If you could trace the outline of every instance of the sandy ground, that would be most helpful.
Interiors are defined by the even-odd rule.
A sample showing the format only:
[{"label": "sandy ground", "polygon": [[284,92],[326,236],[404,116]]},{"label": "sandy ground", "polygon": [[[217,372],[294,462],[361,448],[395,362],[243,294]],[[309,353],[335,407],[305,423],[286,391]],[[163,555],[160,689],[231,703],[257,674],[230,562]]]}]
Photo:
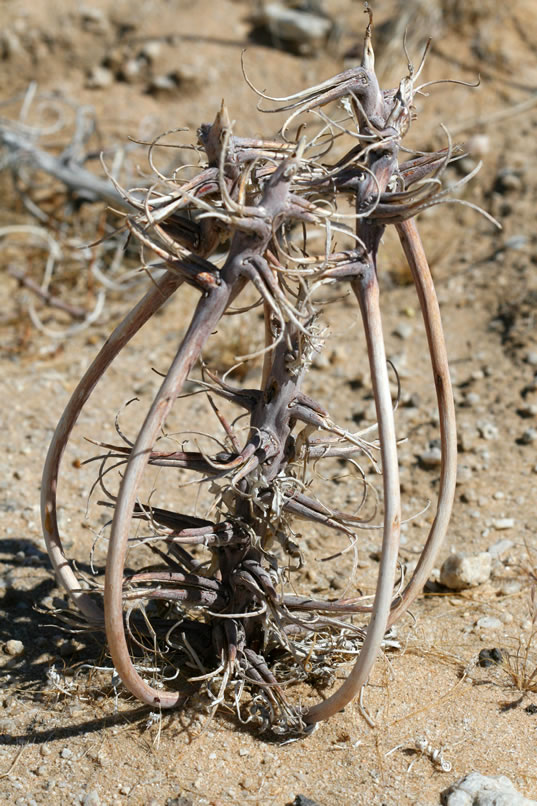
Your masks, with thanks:
[{"label": "sandy ground", "polygon": [[[257,804],[283,806],[300,794],[324,806],[439,805],[441,792],[468,771],[507,775],[525,796],[537,798],[537,703],[534,584],[537,572],[535,512],[537,386],[535,176],[537,110],[529,105],[537,90],[537,27],[529,2],[517,1],[510,8],[440,29],[438,19],[413,17],[409,34],[435,27],[436,37],[423,78],[482,79],[479,90],[445,85],[420,100],[410,144],[428,148],[444,139],[440,122],[475,149],[465,168],[483,159],[483,168],[462,196],[500,219],[501,233],[470,209],[448,204],[420,216],[420,227],[436,280],[451,361],[458,414],[460,470],[455,509],[441,563],[451,551],[494,552],[492,575],[486,584],[457,594],[433,584],[398,628],[399,647],[379,660],[364,695],[370,725],[354,704],[304,740],[284,745],[241,726],[232,713],[221,712],[211,719],[195,698],[180,712],[152,716],[113,685],[100,634],[69,633],[46,611],[60,602],[40,532],[38,502],[42,462],[57,420],[78,378],[117,321],[143,293],[144,279],[121,291],[108,290],[104,312],[88,330],[55,339],[31,323],[27,311],[30,294],[6,270],[15,267],[40,282],[46,251],[28,234],[0,233],[3,308],[0,314],[3,470],[0,483],[2,621],[0,628],[0,800],[18,804]],[[240,132],[273,134],[282,122],[256,111],[256,99],[241,77],[240,52],[247,45],[247,65],[254,82],[281,96],[342,70],[342,54],[362,38],[363,18],[360,7],[345,0],[324,3],[342,23],[342,38],[317,57],[298,56],[249,40],[248,2],[138,0],[128,3],[6,3],[2,4],[0,115],[9,119],[21,110],[16,96],[37,80],[39,89],[94,107],[99,127],[93,142],[96,150],[178,125],[194,128],[213,117],[223,96]],[[112,435],[114,414],[130,396],[142,401],[125,423],[131,429],[159,383],[151,368],[167,366],[194,300],[186,293],[167,307],[115,365],[84,413],[66,457],[60,495],[67,551],[86,570],[99,514],[85,514],[95,466],[80,464],[93,453],[84,438],[104,439]],[[438,438],[433,384],[415,295],[394,237],[387,233],[382,258],[382,301],[388,351],[402,378],[402,403],[398,412],[405,516],[416,515],[436,493],[439,469],[424,467],[418,458]],[[327,357],[313,366],[309,389],[345,424],[369,422],[372,403],[355,309],[346,299],[329,305]],[[54,282],[55,296],[88,310],[94,307],[100,287],[84,258],[75,257]],[[314,531],[307,543],[312,562],[302,584],[320,596],[340,589],[346,565],[316,563],[332,539]],[[92,242],[102,223],[103,208],[74,210],[72,220],[56,237]],[[0,226],[38,224],[24,209],[3,172]],[[403,525],[402,560],[412,563],[434,514],[428,511]],[[366,532],[359,556],[362,587],[371,588],[376,570],[377,535]],[[226,365],[243,338],[230,326],[216,338],[211,359]],[[392,85],[407,68],[401,49],[381,60],[383,84]],[[48,330],[64,328],[72,321],[59,310],[35,303]],[[500,665],[483,669],[476,663],[481,649],[505,649]],[[160,42],[136,75],[127,66],[147,43]],[[44,140],[52,149],[68,142],[68,122]],[[377,2],[378,22],[392,17],[393,3]],[[89,87],[97,69],[105,66],[105,87]],[[452,770],[442,772],[431,751],[440,749]],[[312,702],[319,694],[304,687],[293,696]],[[414,752],[418,737],[426,737],[430,754]],[[173,75],[172,88],[164,89],[154,78]],[[350,493],[342,483],[333,494],[344,501]],[[125,260],[127,268],[137,265],[133,251]],[[11,640],[21,641],[25,650],[19,655]]]}]

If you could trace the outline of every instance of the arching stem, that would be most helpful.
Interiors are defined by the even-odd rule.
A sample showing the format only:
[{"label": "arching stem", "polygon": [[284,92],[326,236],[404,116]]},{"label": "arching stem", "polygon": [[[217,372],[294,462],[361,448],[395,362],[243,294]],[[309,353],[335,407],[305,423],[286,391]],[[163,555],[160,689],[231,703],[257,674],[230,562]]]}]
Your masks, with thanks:
[{"label": "arching stem", "polygon": [[454,403],[445,340],[441,320],[440,310],[430,270],[416,224],[412,219],[397,225],[397,231],[411,270],[419,299],[428,341],[438,405],[442,456],[440,483],[436,515],[412,578],[395,604],[390,615],[389,625],[393,624],[408,608],[420,593],[431,573],[437,556],[446,535],[454,499],[457,467],[457,439]]},{"label": "arching stem", "polygon": [[41,511],[43,530],[46,546],[59,583],[63,586],[76,606],[90,623],[102,624],[104,619],[102,611],[94,599],[82,590],[79,581],[65,555],[59,530],[57,516],[57,485],[60,465],[65,446],[83,408],[99,380],[120,351],[183,282],[182,278],[177,272],[169,271],[155,283],[143,298],[116,328],[107,340],[75,389],[60,419],[49,448],[43,472],[41,491]]},{"label": "arching stem", "polygon": [[166,692],[153,688],[140,677],[131,660],[125,634],[123,614],[123,578],[129,530],[136,502],[137,492],[154,443],[175,400],[179,395],[190,370],[197,360],[208,337],[215,328],[229,303],[232,289],[223,283],[212,288],[199,302],[186,334],[145,420],[131,453],[118,494],[111,532],[106,568],[104,602],[106,631],[109,649],[116,670],[128,690],[143,702],[169,709],[177,704],[181,695],[177,692]]},{"label": "arching stem", "polygon": [[400,488],[394,420],[379,304],[379,289],[375,268],[372,261],[355,280],[351,283],[359,303],[365,330],[379,432],[383,472],[384,504],[384,519],[382,553],[373,610],[362,649],[354,667],[341,687],[325,701],[309,709],[304,716],[305,721],[310,724],[327,719],[342,709],[357,696],[366,682],[377,655],[386,630],[392,599],[399,543],[400,521]]}]

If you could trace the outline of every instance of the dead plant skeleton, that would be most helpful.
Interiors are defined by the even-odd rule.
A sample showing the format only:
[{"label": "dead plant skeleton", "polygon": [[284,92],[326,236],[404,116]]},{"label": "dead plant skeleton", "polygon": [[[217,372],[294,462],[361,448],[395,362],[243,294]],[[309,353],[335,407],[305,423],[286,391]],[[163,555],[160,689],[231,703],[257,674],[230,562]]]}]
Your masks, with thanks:
[{"label": "dead plant skeleton", "polygon": [[[455,418],[445,344],[434,286],[414,218],[422,210],[453,199],[441,183],[447,165],[462,152],[452,145],[433,153],[419,152],[400,162],[402,140],[411,123],[421,69],[410,71],[395,90],[381,91],[375,73],[369,18],[361,64],[292,97],[268,98],[290,114],[278,140],[253,139],[236,134],[223,105],[214,122],[199,128],[197,151],[205,156],[202,169],[188,178],[157,172],[152,188],[127,191],[113,182],[128,208],[124,224],[143,247],[157,255],[166,271],[114,331],[81,380],[61,418],[47,455],[42,488],[42,519],[48,550],[58,579],[89,624],[105,628],[111,659],[126,688],[143,703],[169,709],[184,701],[184,678],[204,687],[214,706],[224,702],[236,706],[239,718],[282,733],[303,733],[351,703],[366,683],[387,632],[418,596],[430,573],[447,530],[454,493],[456,469]],[[58,526],[56,492],[62,454],[86,401],[112,361],[147,321],[185,283],[199,290],[199,299],[186,332],[134,442],[122,437],[121,444],[104,444],[99,483],[113,508],[104,587],[87,590],[66,558]],[[394,412],[380,311],[376,256],[386,225],[396,228],[416,286],[427,335],[438,404],[442,453],[441,478],[435,517],[411,580],[395,592],[401,510]],[[366,519],[319,501],[305,481],[308,467],[332,458],[378,461],[383,473],[382,553],[374,599],[319,600],[292,593],[291,578],[301,554],[293,526],[295,518],[344,534],[353,546]],[[320,288],[347,284],[356,297],[364,326],[379,433],[352,433],[335,423],[325,409],[301,390],[313,357],[322,349]],[[256,291],[264,316],[264,347],[240,359],[262,360],[260,388],[234,387],[202,362],[202,351],[222,318],[250,283]],[[207,396],[227,436],[217,452],[159,449],[167,418],[195,367],[202,367],[198,386]],[[214,490],[214,504],[206,518],[156,506],[141,491],[150,468],[157,466],[168,478],[167,495],[173,495],[173,473],[191,474],[193,483]],[[290,681],[307,678],[309,669],[328,679],[334,664],[357,658],[346,680],[328,698],[309,708],[291,703],[285,688]],[[126,556],[141,546],[151,550],[157,563],[125,575]],[[215,405],[219,397],[249,417],[246,431],[232,423]],[[119,466],[121,478],[117,495],[109,492],[103,477]],[[346,113],[329,118],[323,108],[340,100]],[[161,671],[160,678],[146,676],[148,654]],[[304,117],[317,123],[314,136],[305,135]],[[330,160],[330,151],[344,142],[344,156]],[[346,248],[334,249],[334,236],[345,239]],[[356,627],[355,620],[369,616],[367,628]],[[312,249],[322,232],[325,247]],[[351,214],[343,201],[353,198]],[[240,697],[248,689],[248,706]]]}]

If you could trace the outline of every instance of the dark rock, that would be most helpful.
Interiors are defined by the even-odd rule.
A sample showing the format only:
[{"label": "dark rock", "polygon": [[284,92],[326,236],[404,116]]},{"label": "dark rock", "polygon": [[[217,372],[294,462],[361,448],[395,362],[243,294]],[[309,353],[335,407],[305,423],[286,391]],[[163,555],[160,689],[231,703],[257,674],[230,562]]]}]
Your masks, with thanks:
[{"label": "dark rock", "polygon": [[479,652],[478,665],[485,668],[487,667],[499,665],[502,661],[504,657],[504,653],[500,649],[496,648],[490,649],[483,649]]}]

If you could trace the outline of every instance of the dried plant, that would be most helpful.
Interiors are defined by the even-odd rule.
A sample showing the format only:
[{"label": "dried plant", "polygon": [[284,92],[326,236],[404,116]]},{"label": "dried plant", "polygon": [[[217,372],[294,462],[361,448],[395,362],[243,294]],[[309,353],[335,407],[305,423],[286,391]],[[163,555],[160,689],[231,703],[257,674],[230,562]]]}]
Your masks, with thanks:
[{"label": "dried plant", "polygon": [[[462,151],[450,145],[435,153],[417,152],[400,163],[401,142],[409,127],[421,68],[410,71],[395,90],[381,91],[375,73],[369,20],[361,65],[287,98],[268,98],[290,114],[278,140],[253,139],[235,133],[223,105],[213,124],[199,128],[197,151],[204,156],[203,168],[191,176],[158,172],[151,190],[115,188],[130,208],[124,223],[134,238],[159,258],[166,271],[111,335],[77,387],[59,423],[48,453],[42,487],[43,528],[57,577],[90,625],[105,626],[111,660],[127,689],[142,702],[169,709],[182,701],[181,679],[204,686],[213,706],[226,702],[236,706],[239,718],[279,732],[304,732],[339,711],[362,691],[388,630],[416,599],[429,575],[446,532],[454,494],[456,466],[455,418],[445,345],[433,283],[414,219],[418,212],[454,198],[440,185],[447,165]],[[188,328],[134,442],[117,425],[119,444],[104,443],[98,482],[113,507],[104,588],[85,589],[66,558],[58,528],[56,490],[62,453],[83,407],[108,366],[146,322],[184,283],[198,289],[199,299]],[[377,254],[386,225],[395,226],[412,273],[426,329],[439,410],[442,462],[436,514],[413,577],[394,593],[401,517],[396,435],[379,302]],[[302,560],[293,521],[298,519],[344,534],[354,546],[367,516],[340,511],[310,491],[311,467],[332,459],[378,461],[383,473],[382,549],[375,598],[320,600],[292,592],[292,576]],[[327,410],[300,390],[313,358],[323,347],[320,289],[347,283],[358,301],[364,328],[378,424],[378,439],[371,429],[353,434],[333,420]],[[234,387],[201,361],[202,351],[226,312],[244,315],[233,304],[246,287],[255,288],[264,317],[264,347],[240,360],[262,359],[259,388]],[[226,435],[218,450],[161,449],[166,421],[186,382],[202,363],[197,388],[205,393]],[[210,513],[204,518],[155,505],[145,479],[154,466],[169,478],[165,494],[174,495],[178,478],[214,496]],[[332,679],[334,665],[354,656],[357,661],[344,683],[327,699],[309,709],[290,703],[285,685],[296,679]],[[151,551],[157,562],[125,575],[125,562],[141,547]],[[306,113],[318,123],[314,137],[288,134]],[[217,398],[249,418],[246,432],[218,408]],[[104,479],[114,466],[122,475],[117,495],[109,490]],[[323,107],[340,100],[347,111],[338,119],[328,117]],[[334,251],[334,232],[345,238],[349,247]],[[370,614],[367,630],[353,622]],[[241,698],[244,689],[250,691],[247,708]],[[150,163],[157,144],[156,140],[149,149]],[[315,250],[321,232],[325,244]],[[344,206],[350,195],[354,209]]]},{"label": "dried plant", "polygon": [[509,685],[521,692],[521,697],[513,703],[504,704],[504,708],[513,707],[521,703],[527,693],[537,693],[537,591],[535,583],[535,567],[530,570],[530,585],[528,598],[529,622],[529,631],[523,636],[519,634],[515,650],[504,649],[496,650],[498,657],[496,662],[500,675],[502,683],[507,679]]},{"label": "dried plant", "polygon": [[[500,668],[504,675],[512,686],[518,690],[524,695],[528,693],[537,693],[537,656],[535,653],[535,641],[537,633],[533,628],[530,634],[526,639],[519,638],[519,642],[518,646],[514,652],[506,651],[502,651],[502,658],[500,664]],[[522,701],[521,698],[516,704]]]},{"label": "dried plant", "polygon": [[[140,270],[127,271],[127,233],[117,231],[117,218],[105,206],[124,208],[124,200],[107,177],[97,175],[89,166],[98,162],[102,146],[94,109],[71,101],[58,93],[41,92],[33,81],[26,91],[0,104],[0,171],[6,171],[11,177],[13,190],[20,204],[38,224],[14,224],[0,228],[0,250],[7,253],[7,271],[28,293],[28,312],[33,325],[51,338],[65,339],[88,327],[100,317],[109,292],[123,293],[140,279]],[[123,148],[115,150],[112,171],[115,178],[131,183],[136,173],[132,158],[137,145],[131,142]],[[16,260],[10,261],[10,252],[13,247],[29,252],[28,264],[43,267],[40,276],[20,270]],[[87,300],[94,297],[93,310],[86,310]]]}]

